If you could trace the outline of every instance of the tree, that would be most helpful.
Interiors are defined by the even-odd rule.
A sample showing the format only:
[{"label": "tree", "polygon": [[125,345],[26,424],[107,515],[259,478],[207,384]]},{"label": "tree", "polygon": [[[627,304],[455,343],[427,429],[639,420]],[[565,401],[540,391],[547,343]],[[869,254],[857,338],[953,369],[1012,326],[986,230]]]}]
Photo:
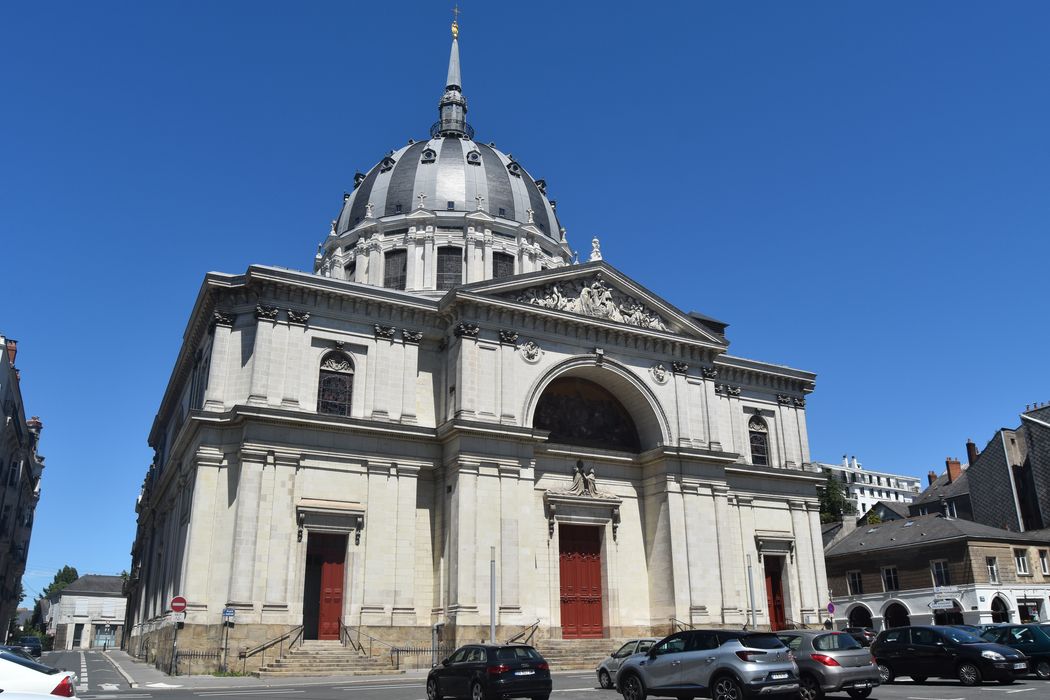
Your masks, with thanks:
[{"label": "tree", "polygon": [[833,473],[829,472],[825,483],[819,492],[820,516],[822,524],[840,521],[843,516],[856,515],[856,509],[854,505],[847,497],[842,481]]},{"label": "tree", "polygon": [[880,524],[884,521],[879,514],[873,510],[867,515],[867,525],[876,525]]},{"label": "tree", "polygon": [[57,572],[52,582],[43,591],[43,597],[47,598],[63,589],[78,579],[79,575],[76,569],[67,565]]}]

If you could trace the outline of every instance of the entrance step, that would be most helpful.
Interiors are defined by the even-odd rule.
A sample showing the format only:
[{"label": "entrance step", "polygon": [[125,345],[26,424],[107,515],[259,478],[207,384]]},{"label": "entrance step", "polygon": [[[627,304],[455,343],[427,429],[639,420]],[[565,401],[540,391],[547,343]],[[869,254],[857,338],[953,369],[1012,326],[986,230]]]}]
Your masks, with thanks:
[{"label": "entrance step", "polygon": [[606,657],[625,643],[628,638],[603,638],[605,639],[539,640],[534,646],[547,661],[553,671],[565,670],[593,670]]},{"label": "entrance step", "polygon": [[304,640],[302,645],[288,651],[280,658],[262,667],[257,673],[260,678],[279,677],[314,677],[389,674],[400,673],[393,666],[388,656],[365,657],[352,648],[345,647],[338,641]]}]

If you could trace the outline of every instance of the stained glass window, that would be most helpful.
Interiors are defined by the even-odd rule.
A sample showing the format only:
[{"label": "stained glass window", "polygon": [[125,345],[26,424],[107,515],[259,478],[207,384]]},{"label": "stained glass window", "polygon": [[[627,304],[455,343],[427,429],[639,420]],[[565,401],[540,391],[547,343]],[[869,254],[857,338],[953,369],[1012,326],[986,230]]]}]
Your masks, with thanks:
[{"label": "stained glass window", "polygon": [[354,367],[350,357],[340,352],[332,352],[323,357],[320,368],[318,392],[318,412],[323,414],[349,416],[351,403]]},{"label": "stained glass window", "polygon": [[588,446],[635,452],[640,451],[640,442],[636,427],[630,415],[616,397],[603,387],[588,380],[572,377],[565,377],[553,380],[539,399],[534,416],[534,428],[550,431],[549,440],[554,443]]},{"label": "stained glass window", "polygon": [[437,284],[437,290],[448,290],[462,283],[462,250],[457,247],[438,247]]},{"label": "stained glass window", "polygon": [[392,250],[385,253],[384,276],[384,287],[394,289],[404,290],[406,286],[407,250]]},{"label": "stained glass window", "polygon": [[514,257],[506,253],[494,252],[492,256],[492,277],[495,279],[512,276],[514,275]]},{"label": "stained glass window", "polygon": [[768,466],[769,462],[768,453],[768,429],[764,420],[758,416],[753,416],[749,422],[748,426],[749,432],[752,464],[762,466]]}]

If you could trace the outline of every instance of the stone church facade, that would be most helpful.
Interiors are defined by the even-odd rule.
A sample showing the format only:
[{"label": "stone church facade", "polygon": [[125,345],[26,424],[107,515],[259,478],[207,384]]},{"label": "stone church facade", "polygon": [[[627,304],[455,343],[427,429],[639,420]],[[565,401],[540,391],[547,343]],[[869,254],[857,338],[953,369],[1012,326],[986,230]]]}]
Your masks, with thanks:
[{"label": "stone church facade", "polygon": [[461,88],[458,41],[454,36],[446,90],[430,139],[403,146],[358,178],[309,273],[255,264],[239,275],[209,273],[201,288],[149,440],[156,452],[138,503],[127,629],[132,650],[167,645],[169,601],[178,594],[189,601],[179,648],[215,649],[225,607],[235,610],[234,648],[258,644],[301,626],[304,638],[331,639],[362,633],[394,643],[429,640],[435,624],[450,641],[485,639],[490,624],[490,552],[496,560],[496,633],[501,640],[536,622],[540,637],[579,638],[658,634],[677,624],[743,626],[749,615],[748,562],[752,568],[759,626],[818,623],[827,592],[815,488],[822,478],[810,469],[804,404],[816,377],[808,372],[729,355],[724,323],[679,310],[602,260],[596,241],[589,263],[575,264],[544,181],[533,179],[513,157],[473,140]]}]

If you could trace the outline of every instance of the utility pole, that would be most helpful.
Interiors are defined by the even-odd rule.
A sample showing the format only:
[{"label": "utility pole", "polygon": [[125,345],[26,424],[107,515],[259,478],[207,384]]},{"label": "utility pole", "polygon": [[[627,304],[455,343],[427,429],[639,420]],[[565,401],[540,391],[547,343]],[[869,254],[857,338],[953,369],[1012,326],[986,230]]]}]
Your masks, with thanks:
[{"label": "utility pole", "polygon": [[496,578],[495,545],[490,548],[490,643],[496,643]]},{"label": "utility pole", "polygon": [[748,582],[749,586],[751,614],[750,615],[750,626],[752,630],[756,630],[756,617],[755,596],[753,578],[751,555],[749,553],[746,558],[747,562]]}]

